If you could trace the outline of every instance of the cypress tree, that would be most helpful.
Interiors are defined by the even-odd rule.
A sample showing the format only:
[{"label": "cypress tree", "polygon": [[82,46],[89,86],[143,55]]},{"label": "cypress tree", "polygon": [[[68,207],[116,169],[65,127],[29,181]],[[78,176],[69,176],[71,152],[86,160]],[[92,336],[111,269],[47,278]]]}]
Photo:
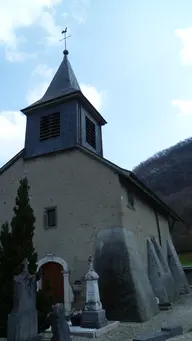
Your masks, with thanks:
[{"label": "cypress tree", "polygon": [[33,210],[30,205],[29,192],[30,188],[26,177],[20,181],[15,202],[15,206],[13,209],[14,214],[11,223],[11,237],[12,241],[13,261],[13,273],[16,274],[20,273],[22,270],[22,262],[26,257],[29,262],[29,272],[33,275],[36,271],[37,254],[33,244],[33,240],[35,228],[35,218]]},{"label": "cypress tree", "polygon": [[11,311],[13,307],[13,276],[22,272],[23,267],[22,263],[25,258],[27,258],[29,262],[29,271],[32,275],[36,273],[37,254],[33,245],[33,241],[35,226],[35,219],[33,211],[30,205],[29,190],[30,189],[27,178],[25,178],[20,180],[14,207],[12,221],[11,219],[10,229],[7,221],[2,226],[0,232],[0,337],[6,337],[8,315]]}]

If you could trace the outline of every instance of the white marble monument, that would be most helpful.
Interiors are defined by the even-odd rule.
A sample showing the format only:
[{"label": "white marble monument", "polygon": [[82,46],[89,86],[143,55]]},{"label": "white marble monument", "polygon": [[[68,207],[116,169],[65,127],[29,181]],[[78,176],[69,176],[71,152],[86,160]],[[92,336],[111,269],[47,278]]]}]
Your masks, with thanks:
[{"label": "white marble monument", "polygon": [[104,309],[102,309],[102,304],[100,300],[100,297],[98,283],[99,275],[94,271],[93,267],[93,263],[91,255],[89,257],[89,270],[86,275],[85,277],[86,287],[86,300],[85,305],[82,316],[81,327],[86,328],[100,328],[104,326],[108,323],[106,318],[106,314]]}]

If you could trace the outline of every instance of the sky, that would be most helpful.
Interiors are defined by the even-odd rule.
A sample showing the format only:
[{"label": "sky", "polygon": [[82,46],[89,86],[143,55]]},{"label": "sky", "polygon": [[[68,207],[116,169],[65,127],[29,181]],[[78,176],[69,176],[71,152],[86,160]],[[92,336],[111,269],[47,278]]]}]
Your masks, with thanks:
[{"label": "sky", "polygon": [[47,88],[63,57],[64,43],[60,32],[67,26],[70,37],[67,41],[70,62],[84,94],[100,112],[108,123],[103,129],[104,156],[111,161],[129,170],[157,152],[170,146],[192,135],[192,0],[163,0],[159,1],[149,0],[96,0],[0,0],[0,167],[24,147],[26,117],[19,111],[28,105],[41,98]]}]

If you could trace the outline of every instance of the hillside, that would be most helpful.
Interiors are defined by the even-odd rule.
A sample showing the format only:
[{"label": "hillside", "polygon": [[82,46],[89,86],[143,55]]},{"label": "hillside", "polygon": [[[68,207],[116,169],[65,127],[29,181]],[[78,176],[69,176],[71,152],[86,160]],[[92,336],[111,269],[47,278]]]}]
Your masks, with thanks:
[{"label": "hillside", "polygon": [[133,171],[143,182],[163,200],[178,213],[185,222],[186,228],[181,224],[176,224],[173,233],[173,237],[175,245],[178,251],[192,251],[192,138],[189,138],[169,148],[158,153],[152,157],[138,165]]}]

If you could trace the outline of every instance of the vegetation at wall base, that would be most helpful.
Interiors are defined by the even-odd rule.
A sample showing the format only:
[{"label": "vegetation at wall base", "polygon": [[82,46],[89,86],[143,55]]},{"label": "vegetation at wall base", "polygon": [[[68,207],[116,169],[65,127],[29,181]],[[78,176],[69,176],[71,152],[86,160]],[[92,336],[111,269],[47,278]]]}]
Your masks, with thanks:
[{"label": "vegetation at wall base", "polygon": [[182,265],[185,266],[192,266],[192,253],[181,253],[183,254],[179,254],[179,258]]},{"label": "vegetation at wall base", "polygon": [[[13,292],[14,288],[13,277],[21,273],[23,269],[22,261],[27,258],[29,262],[29,271],[32,275],[36,273],[37,254],[34,247],[33,242],[35,227],[35,217],[32,209],[30,205],[29,192],[30,188],[26,177],[20,181],[15,201],[15,205],[13,209],[13,216],[10,225],[6,221],[2,226],[0,232],[0,337],[7,337],[7,328],[8,314],[11,313],[13,306]],[[45,306],[45,303],[41,304]]]}]

